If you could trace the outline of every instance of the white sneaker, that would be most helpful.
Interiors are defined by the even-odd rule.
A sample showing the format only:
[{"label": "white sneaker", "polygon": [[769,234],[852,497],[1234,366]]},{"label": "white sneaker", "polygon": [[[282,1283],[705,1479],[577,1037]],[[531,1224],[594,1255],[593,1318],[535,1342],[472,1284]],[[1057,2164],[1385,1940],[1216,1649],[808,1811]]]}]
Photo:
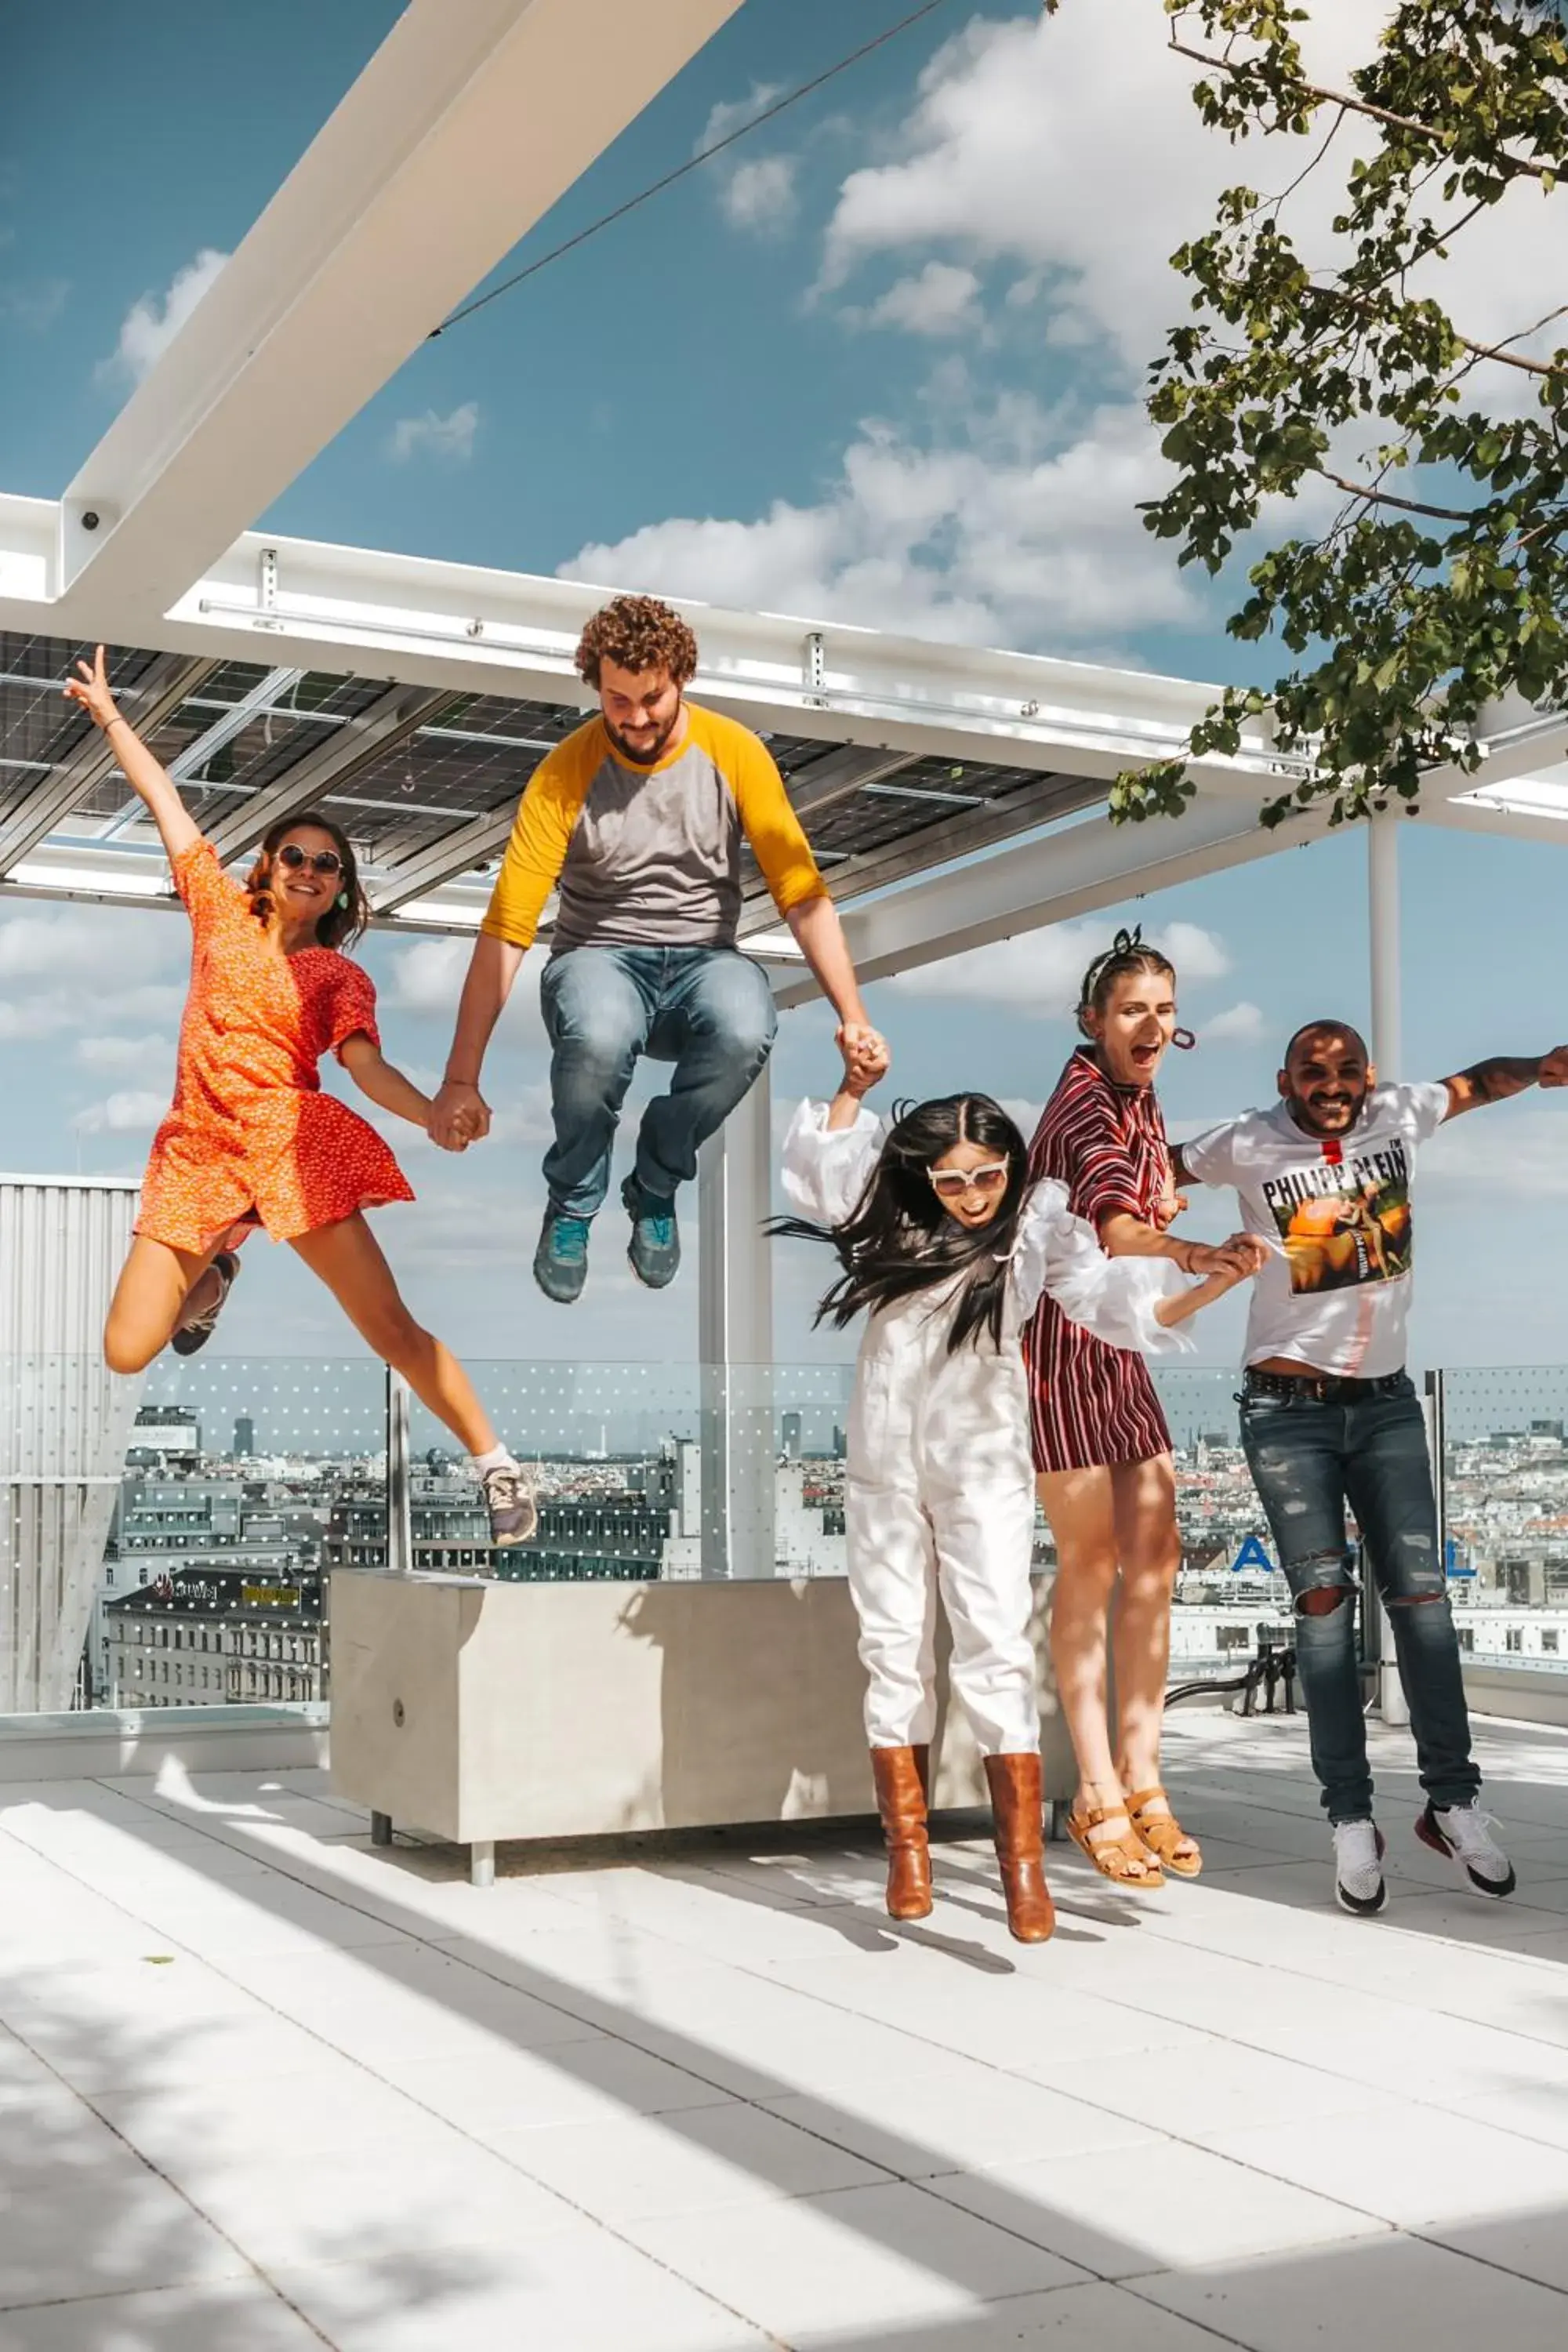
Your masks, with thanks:
[{"label": "white sneaker", "polygon": [[1473,1801],[1467,1806],[1438,1809],[1429,1801],[1415,1829],[1418,1839],[1434,1851],[1458,1863],[1476,1890],[1489,1897],[1501,1898],[1512,1894],[1517,1885],[1516,1874],[1496,1833],[1499,1825]]},{"label": "white sneaker", "polygon": [[1371,1916],[1380,1913],[1385,1905],[1386,1892],[1382,1867],[1385,1842],[1371,1819],[1334,1824],[1333,1830],[1336,1872],[1335,1895],[1342,1908],[1355,1916]]}]

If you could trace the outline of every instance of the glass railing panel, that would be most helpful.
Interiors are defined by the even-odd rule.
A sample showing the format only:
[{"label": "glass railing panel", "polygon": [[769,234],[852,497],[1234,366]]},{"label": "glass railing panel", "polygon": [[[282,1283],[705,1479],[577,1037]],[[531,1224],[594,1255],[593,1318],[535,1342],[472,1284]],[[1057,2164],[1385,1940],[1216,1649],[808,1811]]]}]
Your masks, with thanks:
[{"label": "glass railing panel", "polygon": [[109,1376],[98,1359],[8,1359],[0,1363],[0,1715],[55,1714],[76,1709],[312,1706],[325,1700],[330,1682],[323,1591],[330,1569],[385,1554],[385,1372],[369,1359],[181,1358],[168,1353],[138,1382]]},{"label": "glass railing panel", "polygon": [[1437,1381],[1442,1464],[1442,1520],[1448,1585],[1462,1651],[1475,1665],[1568,1675],[1568,1366],[1449,1370]]}]

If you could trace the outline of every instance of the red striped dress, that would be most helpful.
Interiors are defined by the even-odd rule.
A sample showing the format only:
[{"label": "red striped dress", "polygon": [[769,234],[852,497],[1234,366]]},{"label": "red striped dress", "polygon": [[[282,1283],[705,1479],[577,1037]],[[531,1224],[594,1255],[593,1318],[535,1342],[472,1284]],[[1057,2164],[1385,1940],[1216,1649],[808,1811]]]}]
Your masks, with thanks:
[{"label": "red striped dress", "polygon": [[[1025,1333],[1034,1459],[1038,1471],[1062,1471],[1152,1459],[1172,1450],[1170,1433],[1142,1355],[1109,1346],[1067,1318],[1047,1292]],[[1089,1046],[1075,1051],[1043,1113],[1029,1151],[1028,1180],[1054,1177],[1068,1185],[1070,1208],[1099,1230],[1103,1220],[1120,1212],[1153,1224],[1171,1184],[1172,1169],[1162,1114],[1152,1087],[1117,1087],[1104,1076]]]}]

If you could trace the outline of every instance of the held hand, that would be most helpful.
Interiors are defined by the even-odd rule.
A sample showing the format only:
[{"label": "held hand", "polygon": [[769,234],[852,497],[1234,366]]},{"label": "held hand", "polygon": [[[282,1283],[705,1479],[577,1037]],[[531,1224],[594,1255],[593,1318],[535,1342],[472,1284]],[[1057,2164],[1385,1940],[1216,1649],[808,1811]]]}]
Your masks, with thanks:
[{"label": "held hand", "polygon": [[432,1107],[428,1130],[433,1140],[443,1149],[455,1151],[464,1150],[469,1143],[484,1139],[490,1128],[490,1111],[476,1085],[447,1079],[440,1087]]},{"label": "held hand", "polygon": [[78,674],[68,679],[63,689],[65,697],[83,708],[99,728],[106,730],[120,715],[107,678],[105,647],[99,644],[92,665],[80,658],[75,667]]},{"label": "held hand", "polygon": [[1542,1057],[1538,1082],[1542,1088],[1559,1087],[1568,1085],[1568,1045],[1560,1045]]},{"label": "held hand", "polygon": [[884,1039],[876,1031],[860,1024],[845,1024],[836,1034],[844,1063],[844,1090],[860,1097],[885,1076],[890,1066],[890,1054]]},{"label": "held hand", "polygon": [[1204,1278],[1217,1276],[1236,1281],[1247,1278],[1259,1271],[1268,1254],[1266,1245],[1252,1235],[1237,1234],[1220,1244],[1187,1244],[1186,1272]]}]

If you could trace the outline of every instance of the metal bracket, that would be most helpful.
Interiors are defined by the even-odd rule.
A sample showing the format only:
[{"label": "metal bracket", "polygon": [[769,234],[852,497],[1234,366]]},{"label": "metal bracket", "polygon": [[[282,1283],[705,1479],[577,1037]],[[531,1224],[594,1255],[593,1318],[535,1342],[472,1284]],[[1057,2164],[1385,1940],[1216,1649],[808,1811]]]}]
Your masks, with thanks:
[{"label": "metal bracket", "polygon": [[806,690],[806,706],[812,708],[825,709],[828,707],[826,690],[826,678],[825,637],[821,631],[811,631],[805,636],[803,678]]},{"label": "metal bracket", "polygon": [[258,625],[278,629],[282,625],[277,611],[279,593],[279,560],[276,549],[265,547],[260,552],[258,560]]}]

